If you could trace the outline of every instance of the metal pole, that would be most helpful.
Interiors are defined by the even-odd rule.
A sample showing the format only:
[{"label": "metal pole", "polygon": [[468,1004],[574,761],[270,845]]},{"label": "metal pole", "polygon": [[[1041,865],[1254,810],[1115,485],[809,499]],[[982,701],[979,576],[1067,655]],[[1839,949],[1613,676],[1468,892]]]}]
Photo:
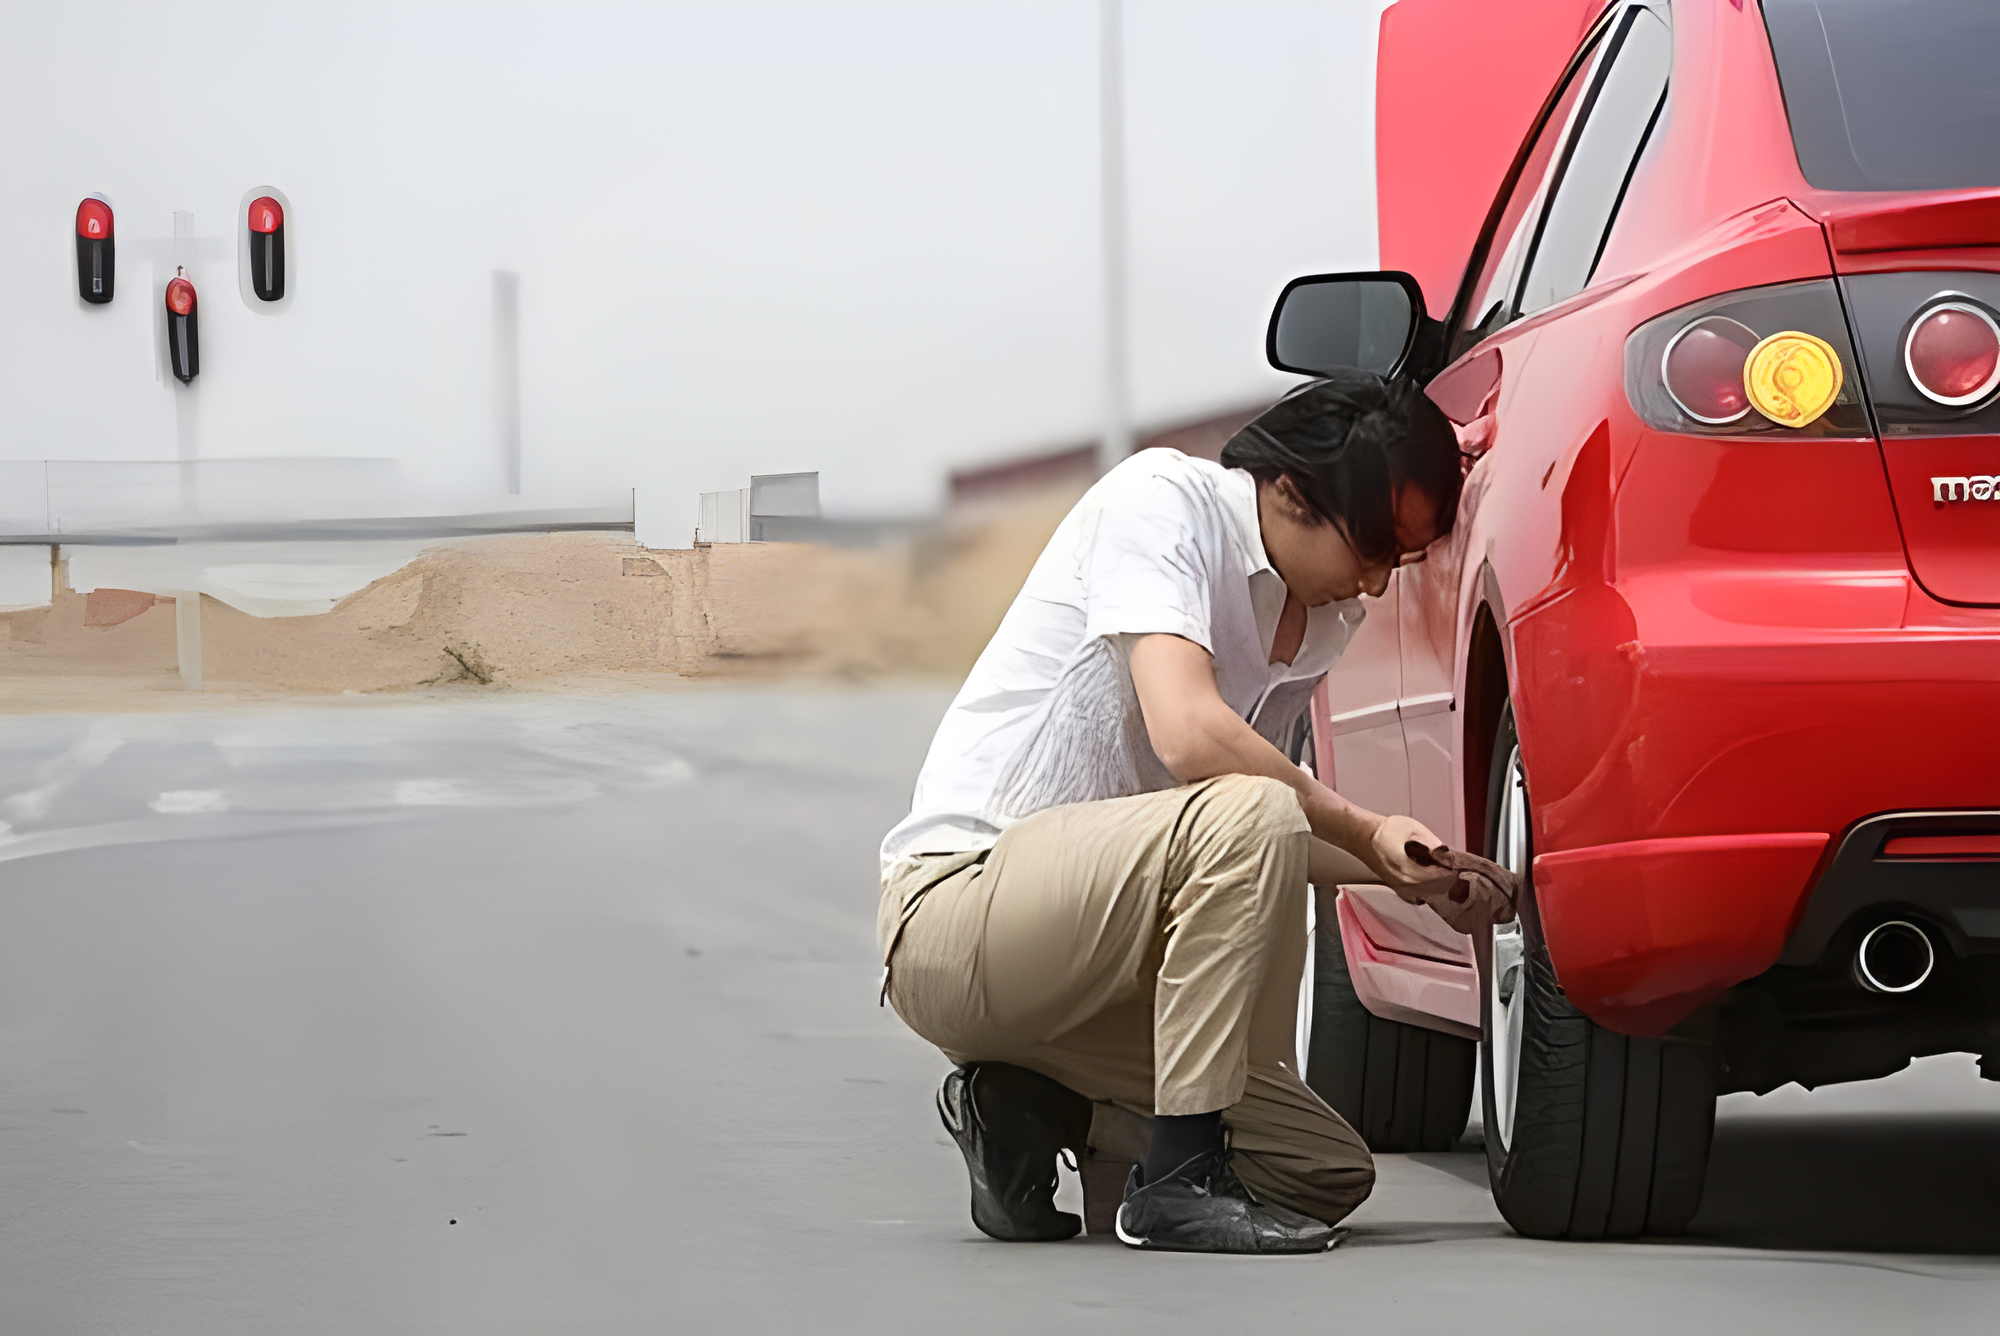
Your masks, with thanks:
[{"label": "metal pole", "polygon": [[519,496],[522,489],[520,364],[519,353],[519,276],[513,272],[495,269],[492,274],[495,372],[495,422],[503,470],[509,494]]},{"label": "metal pole", "polygon": [[1103,391],[1103,424],[1099,447],[1100,471],[1111,469],[1130,454],[1133,447],[1128,385],[1126,237],[1122,0],[1099,0],[1100,38],[1100,155],[1102,254],[1104,289]]}]

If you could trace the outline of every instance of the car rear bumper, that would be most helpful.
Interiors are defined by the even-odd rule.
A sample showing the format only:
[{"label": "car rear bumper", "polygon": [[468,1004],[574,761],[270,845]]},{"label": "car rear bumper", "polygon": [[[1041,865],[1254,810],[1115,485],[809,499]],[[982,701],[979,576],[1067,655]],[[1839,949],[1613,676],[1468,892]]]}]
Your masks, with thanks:
[{"label": "car rear bumper", "polygon": [[1657,1035],[1736,983],[1765,971],[1778,959],[1829,838],[1826,833],[1803,832],[1639,840],[1543,854],[1534,860],[1536,904],[1560,982],[1571,1001],[1598,1022],[1626,1034]]},{"label": "car rear bumper", "polygon": [[1733,565],[1631,571],[1615,585],[1590,585],[1513,623],[1517,708],[1536,825],[1536,891],[1558,979],[1579,1008],[1625,1034],[1660,1034],[1724,990],[1777,964],[1802,916],[1833,839],[1876,813],[2000,806],[2000,613],[1939,606],[1896,572],[1756,571]]},{"label": "car rear bumper", "polygon": [[1846,832],[1820,875],[1777,963],[1808,968],[1851,955],[1866,929],[1890,917],[1917,921],[1958,955],[2000,953],[2000,809],[1957,809],[1953,810],[1888,812],[1858,822]]}]

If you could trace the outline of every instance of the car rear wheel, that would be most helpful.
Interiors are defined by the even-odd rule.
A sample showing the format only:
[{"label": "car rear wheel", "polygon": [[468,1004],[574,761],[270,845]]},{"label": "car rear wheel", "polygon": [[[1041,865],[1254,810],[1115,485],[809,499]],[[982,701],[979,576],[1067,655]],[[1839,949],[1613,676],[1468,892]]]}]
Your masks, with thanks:
[{"label": "car rear wheel", "polygon": [[1483,997],[1480,1053],[1482,1109],[1490,1182],[1502,1214],[1517,1232],[1531,1237],[1585,1239],[1680,1233],[1700,1203],[1715,1109],[1713,1065],[1709,1051],[1696,1045],[1620,1035],[1596,1025],[1569,1003],[1553,971],[1534,901],[1529,799],[1511,704],[1497,728],[1490,776],[1488,849],[1492,858],[1522,875],[1526,883],[1519,919],[1482,936],[1478,949]]}]

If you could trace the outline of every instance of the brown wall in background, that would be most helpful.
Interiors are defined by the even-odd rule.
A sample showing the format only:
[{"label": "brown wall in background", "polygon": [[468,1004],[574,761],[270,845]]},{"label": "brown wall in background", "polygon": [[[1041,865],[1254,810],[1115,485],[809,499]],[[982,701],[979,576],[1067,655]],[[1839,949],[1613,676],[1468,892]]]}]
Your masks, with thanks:
[{"label": "brown wall in background", "polygon": [[[1092,442],[979,467],[954,471],[950,477],[949,505],[955,509],[1046,489],[1068,487],[1079,492],[1097,478],[1097,452]],[[1134,450],[1166,446],[1196,457],[1217,461],[1226,441],[1268,406],[1259,404],[1140,434]]]}]

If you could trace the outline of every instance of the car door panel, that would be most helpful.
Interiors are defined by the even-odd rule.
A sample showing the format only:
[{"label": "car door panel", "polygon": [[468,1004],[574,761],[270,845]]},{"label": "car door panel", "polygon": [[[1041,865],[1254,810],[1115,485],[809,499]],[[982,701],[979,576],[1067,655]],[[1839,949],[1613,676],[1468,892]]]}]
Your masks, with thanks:
[{"label": "car door panel", "polygon": [[1452,680],[1455,646],[1456,582],[1445,572],[1428,568],[1428,563],[1403,568],[1405,583],[1402,616],[1405,691],[1399,709],[1409,777],[1410,814],[1455,847],[1467,847],[1458,805],[1454,798],[1453,759],[1456,708]]},{"label": "car door panel", "polygon": [[1325,738],[1332,751],[1332,785],[1343,797],[1367,809],[1384,814],[1408,814],[1409,806],[1408,770],[1398,712],[1401,678],[1399,627],[1400,582],[1394,572],[1381,598],[1362,600],[1367,614],[1334,670],[1325,679],[1323,695],[1317,696],[1316,733]]}]

